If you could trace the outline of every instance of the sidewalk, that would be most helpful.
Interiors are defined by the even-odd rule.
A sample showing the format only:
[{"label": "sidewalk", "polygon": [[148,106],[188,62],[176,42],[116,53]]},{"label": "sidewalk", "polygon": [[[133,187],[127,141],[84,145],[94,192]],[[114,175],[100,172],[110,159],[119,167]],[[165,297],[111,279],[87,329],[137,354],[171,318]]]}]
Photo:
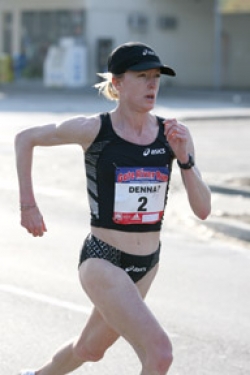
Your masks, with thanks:
[{"label": "sidewalk", "polygon": [[216,236],[238,241],[245,246],[250,247],[250,172],[248,181],[239,181],[238,184],[230,186],[225,186],[222,184],[210,185],[213,198],[216,194],[217,198],[214,201],[211,216],[202,224],[214,232]]},{"label": "sidewalk", "polygon": [[[160,115],[161,107],[167,108],[169,113],[186,120],[200,119],[233,118],[250,118],[250,90],[224,90],[179,88],[171,87],[161,87],[157,101],[157,111]],[[46,88],[40,80],[36,81],[22,81],[5,84],[0,84],[0,112],[4,104],[8,109],[7,98],[12,98],[11,108],[18,111],[23,109],[23,105],[18,106],[18,100],[22,99],[31,111],[45,111],[62,112],[62,99],[64,102],[64,112],[78,112],[82,113],[87,107],[90,111],[93,106],[93,101],[100,106],[100,112],[104,108],[114,108],[114,102],[110,102],[98,95],[97,91],[94,87],[90,86],[82,88]],[[37,103],[34,103],[34,98],[38,98]],[[29,99],[33,99],[33,103],[29,103]]]},{"label": "sidewalk", "polygon": [[175,111],[179,112],[182,119],[189,120],[197,119],[199,120],[203,119],[234,118],[250,118],[250,91],[224,90],[219,91],[211,89],[200,89],[162,88],[160,92],[158,103],[162,103],[166,106],[169,107]]},{"label": "sidewalk", "polygon": [[[114,103],[108,102],[97,94],[96,90],[91,87],[76,89],[49,89],[44,87],[40,81],[35,82],[22,82],[0,85],[0,112],[19,112],[23,111],[32,112],[51,112],[86,113],[86,107],[88,113],[99,111],[108,110],[114,107]],[[237,118],[250,119],[250,91],[219,91],[209,90],[162,87],[157,102],[157,111],[159,115],[167,110],[169,115],[178,116],[179,119],[192,120],[210,119],[215,120],[228,118],[232,119]],[[199,226],[208,228],[214,234],[230,239],[235,239],[250,247],[250,168],[248,174],[244,179],[234,179],[230,182],[220,181],[213,182],[210,186],[214,199],[212,215],[204,222],[195,224]],[[249,122],[249,142],[250,140],[250,120]]]}]

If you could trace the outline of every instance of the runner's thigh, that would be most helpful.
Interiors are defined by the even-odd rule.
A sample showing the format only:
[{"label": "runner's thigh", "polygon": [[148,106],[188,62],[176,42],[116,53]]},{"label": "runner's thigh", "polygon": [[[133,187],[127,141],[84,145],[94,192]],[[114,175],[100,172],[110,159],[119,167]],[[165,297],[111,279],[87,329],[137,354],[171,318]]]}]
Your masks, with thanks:
[{"label": "runner's thigh", "polygon": [[[118,339],[120,335],[109,325],[100,313],[96,307],[95,307],[81,335],[76,343],[78,353],[82,356],[86,356],[86,360],[97,360],[101,358],[104,354],[107,349]],[[158,267],[157,264],[144,278],[139,281],[136,285],[142,297],[145,298],[157,271]],[[87,353],[85,352],[87,347]]]},{"label": "runner's thigh", "polygon": [[121,335],[133,345],[137,345],[139,340],[141,346],[143,341],[148,341],[149,334],[153,336],[162,330],[158,323],[143,301],[144,298],[151,284],[157,270],[157,266],[150,271],[147,275],[136,284],[134,284],[127,274],[121,269],[102,259],[89,259],[80,266],[80,279],[84,289],[103,318],[107,327],[106,329],[111,329],[119,335]]}]

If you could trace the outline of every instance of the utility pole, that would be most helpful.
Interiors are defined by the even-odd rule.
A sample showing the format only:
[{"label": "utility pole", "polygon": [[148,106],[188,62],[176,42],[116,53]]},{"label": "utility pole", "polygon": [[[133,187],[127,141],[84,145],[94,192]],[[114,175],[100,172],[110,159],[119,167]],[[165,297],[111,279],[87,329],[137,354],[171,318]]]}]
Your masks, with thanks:
[{"label": "utility pole", "polygon": [[214,0],[214,88],[219,90],[221,88],[222,72],[222,44],[221,40],[222,32],[222,19],[220,5],[220,1],[222,0]]}]

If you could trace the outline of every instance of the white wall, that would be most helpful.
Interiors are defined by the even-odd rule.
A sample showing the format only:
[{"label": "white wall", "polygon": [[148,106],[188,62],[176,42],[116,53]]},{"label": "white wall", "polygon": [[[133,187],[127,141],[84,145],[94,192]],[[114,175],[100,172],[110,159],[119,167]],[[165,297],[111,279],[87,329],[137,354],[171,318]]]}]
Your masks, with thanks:
[{"label": "white wall", "polygon": [[184,86],[209,86],[212,84],[213,70],[213,16],[213,2],[202,0],[198,2],[194,0],[183,1],[179,0],[174,0],[168,1],[166,7],[166,1],[161,0],[155,3],[160,6],[156,8],[157,15],[164,14],[176,17],[178,24],[176,30],[162,31],[156,29],[152,36],[153,40],[157,41],[157,48],[165,60],[174,66],[177,72],[176,84]]},{"label": "white wall", "polygon": [[[106,0],[104,3],[97,0],[88,0],[87,5],[89,6],[88,15],[87,37],[90,54],[90,67],[91,65],[90,77],[94,80],[95,72],[96,47],[95,44],[96,39],[103,37],[109,37],[113,39],[115,46],[129,40],[138,40],[150,44],[159,54],[162,60],[176,69],[178,74],[174,80],[168,79],[168,83],[185,86],[209,86],[213,85],[213,42],[214,35],[213,28],[213,2],[205,0],[196,1],[190,0],[184,2],[180,0],[136,0],[128,0],[124,3],[120,3],[115,0]],[[128,25],[128,17],[132,12],[137,12],[146,16],[148,20],[148,25],[145,31],[141,32],[134,32]],[[157,20],[163,15],[177,18],[177,25],[176,29],[171,30],[162,30],[158,27]]]}]

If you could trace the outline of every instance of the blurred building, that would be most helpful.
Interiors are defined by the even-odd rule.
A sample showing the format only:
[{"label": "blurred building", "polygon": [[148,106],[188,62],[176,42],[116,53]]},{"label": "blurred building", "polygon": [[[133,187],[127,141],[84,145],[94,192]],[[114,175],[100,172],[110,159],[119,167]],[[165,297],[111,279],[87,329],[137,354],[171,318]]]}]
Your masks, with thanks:
[{"label": "blurred building", "polygon": [[0,0],[0,51],[12,57],[16,77],[23,75],[27,77],[41,77],[43,73],[43,63],[49,47],[58,44],[61,38],[70,37],[74,38],[76,44],[86,46],[86,61],[88,73],[88,84],[92,84],[97,81],[96,72],[105,72],[107,55],[115,46],[126,41],[136,40],[150,44],[159,54],[162,60],[175,68],[177,72],[177,78],[172,80],[165,77],[163,83],[185,87],[214,87],[214,73],[217,68],[216,64],[220,64],[221,86],[226,87],[238,87],[245,88],[250,87],[250,80],[246,70],[249,65],[250,55],[248,37],[250,14],[245,12],[241,15],[229,14],[223,15],[222,31],[219,43],[221,47],[221,60],[216,60],[215,49],[216,36],[215,31],[215,0],[129,0],[122,2],[115,0],[17,0]]},{"label": "blurred building", "polygon": [[221,2],[222,23],[221,46],[221,62],[222,66],[221,73],[221,83],[222,87],[231,87],[250,88],[249,65],[250,67],[250,44],[249,40],[250,30],[250,0],[220,0]]}]

